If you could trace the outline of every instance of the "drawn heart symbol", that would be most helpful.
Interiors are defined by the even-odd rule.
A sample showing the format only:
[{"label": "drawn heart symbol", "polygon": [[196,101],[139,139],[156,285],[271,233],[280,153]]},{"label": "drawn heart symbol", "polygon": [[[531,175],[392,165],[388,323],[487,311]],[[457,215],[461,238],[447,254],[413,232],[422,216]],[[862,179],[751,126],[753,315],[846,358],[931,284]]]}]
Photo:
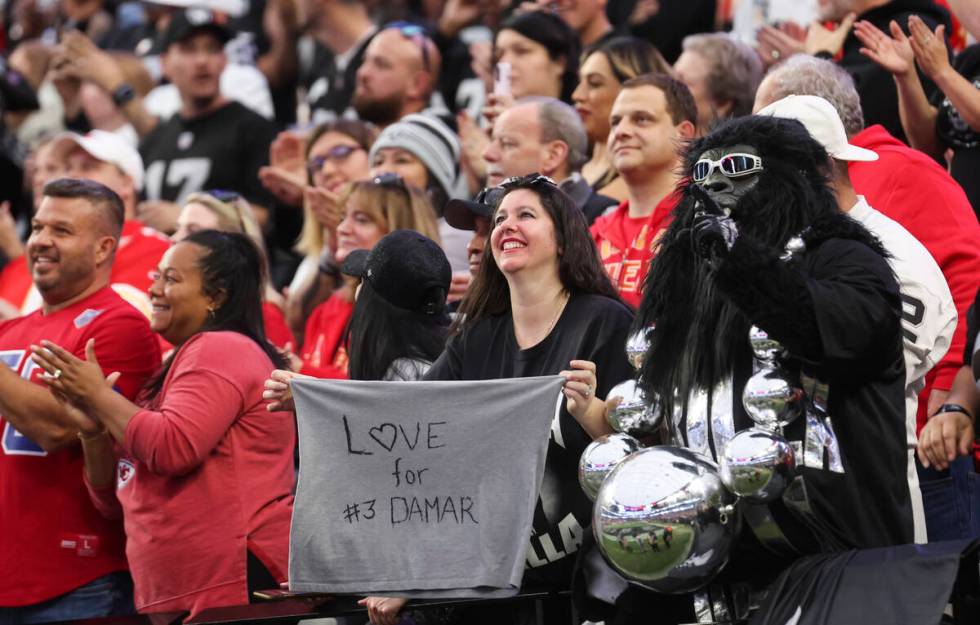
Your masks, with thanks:
[{"label": "drawn heart symbol", "polygon": [[[369,430],[369,436],[375,440],[380,445],[390,452],[394,447],[397,437],[397,427],[393,424],[385,423],[379,426],[371,427]],[[384,431],[389,428],[391,429],[390,441],[386,444],[383,439],[387,437]]]}]

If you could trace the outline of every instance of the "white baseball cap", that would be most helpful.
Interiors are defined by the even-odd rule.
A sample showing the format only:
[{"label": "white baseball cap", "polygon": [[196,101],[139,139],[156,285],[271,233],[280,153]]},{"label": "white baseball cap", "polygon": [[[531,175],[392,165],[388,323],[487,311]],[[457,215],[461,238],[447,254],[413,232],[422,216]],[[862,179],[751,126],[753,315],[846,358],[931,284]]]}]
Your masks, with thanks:
[{"label": "white baseball cap", "polygon": [[803,124],[812,137],[822,145],[832,158],[843,161],[875,161],[879,158],[876,152],[850,144],[843,124],[834,106],[824,98],[810,95],[790,95],[759,110],[757,114],[797,120]]},{"label": "white baseball cap", "polygon": [[65,132],[56,137],[53,143],[53,154],[56,159],[63,161],[72,145],[76,145],[98,160],[110,163],[116,166],[131,179],[136,190],[140,191],[143,187],[144,171],[143,161],[138,151],[118,134],[101,130],[92,130],[84,135],[72,132]]}]

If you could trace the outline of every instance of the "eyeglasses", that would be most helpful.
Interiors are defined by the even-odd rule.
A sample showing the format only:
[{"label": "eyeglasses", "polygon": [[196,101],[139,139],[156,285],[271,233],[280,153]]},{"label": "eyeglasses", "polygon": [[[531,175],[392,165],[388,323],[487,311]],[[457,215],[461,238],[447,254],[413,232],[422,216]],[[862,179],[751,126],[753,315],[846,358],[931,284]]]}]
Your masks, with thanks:
[{"label": "eyeglasses", "polygon": [[319,172],[327,161],[331,161],[337,163],[345,161],[352,153],[365,149],[358,145],[354,145],[341,144],[332,147],[323,154],[311,157],[306,164],[311,177]]},{"label": "eyeglasses", "polygon": [[383,187],[392,188],[396,188],[407,191],[407,187],[403,178],[396,173],[390,172],[385,172],[373,178],[372,183]]},{"label": "eyeglasses", "polygon": [[717,167],[727,178],[736,178],[763,171],[762,159],[758,156],[744,153],[733,153],[724,156],[716,161],[705,158],[699,159],[694,165],[692,175],[694,181],[700,183],[707,179]]},{"label": "eyeglasses", "polygon": [[545,185],[556,188],[559,188],[557,183],[552,178],[536,172],[531,174],[523,176],[516,176],[505,179],[499,186],[508,189],[518,186],[530,186]]},{"label": "eyeglasses", "polygon": [[421,51],[424,68],[427,72],[431,70],[428,46],[428,36],[426,30],[420,25],[404,21],[395,21],[384,26],[383,30],[393,29],[398,31],[404,37],[413,41]]}]

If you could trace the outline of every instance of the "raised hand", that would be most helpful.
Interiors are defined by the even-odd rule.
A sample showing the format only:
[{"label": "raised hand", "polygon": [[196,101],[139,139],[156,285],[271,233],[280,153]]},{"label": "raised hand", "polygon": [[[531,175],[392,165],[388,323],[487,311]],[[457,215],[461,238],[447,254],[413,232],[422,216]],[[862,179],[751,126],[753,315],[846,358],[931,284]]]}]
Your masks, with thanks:
[{"label": "raised hand", "polygon": [[863,20],[855,24],[855,35],[863,45],[859,52],[869,58],[891,74],[901,76],[906,74],[913,68],[914,60],[914,53],[909,39],[894,20],[890,21],[889,28],[892,36],[886,34],[869,22]]}]

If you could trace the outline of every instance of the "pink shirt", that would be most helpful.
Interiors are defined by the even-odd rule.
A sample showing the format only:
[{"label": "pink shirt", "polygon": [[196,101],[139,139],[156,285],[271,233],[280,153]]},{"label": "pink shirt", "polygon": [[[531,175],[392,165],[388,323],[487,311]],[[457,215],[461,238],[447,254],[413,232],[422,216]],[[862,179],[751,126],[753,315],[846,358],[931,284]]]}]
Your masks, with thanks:
[{"label": "pink shirt", "polygon": [[118,464],[116,490],[89,488],[102,513],[111,514],[121,504],[127,538],[127,554],[135,584],[135,605],[140,612],[187,610],[193,615],[208,607],[248,604],[246,581],[246,551],[251,550],[280,582],[286,580],[289,532],[293,500],[295,427],[291,413],[269,413],[262,398],[263,384],[274,365],[253,340],[234,332],[207,332],[195,335],[180,348],[158,396],[132,418],[126,429],[123,454]]}]

